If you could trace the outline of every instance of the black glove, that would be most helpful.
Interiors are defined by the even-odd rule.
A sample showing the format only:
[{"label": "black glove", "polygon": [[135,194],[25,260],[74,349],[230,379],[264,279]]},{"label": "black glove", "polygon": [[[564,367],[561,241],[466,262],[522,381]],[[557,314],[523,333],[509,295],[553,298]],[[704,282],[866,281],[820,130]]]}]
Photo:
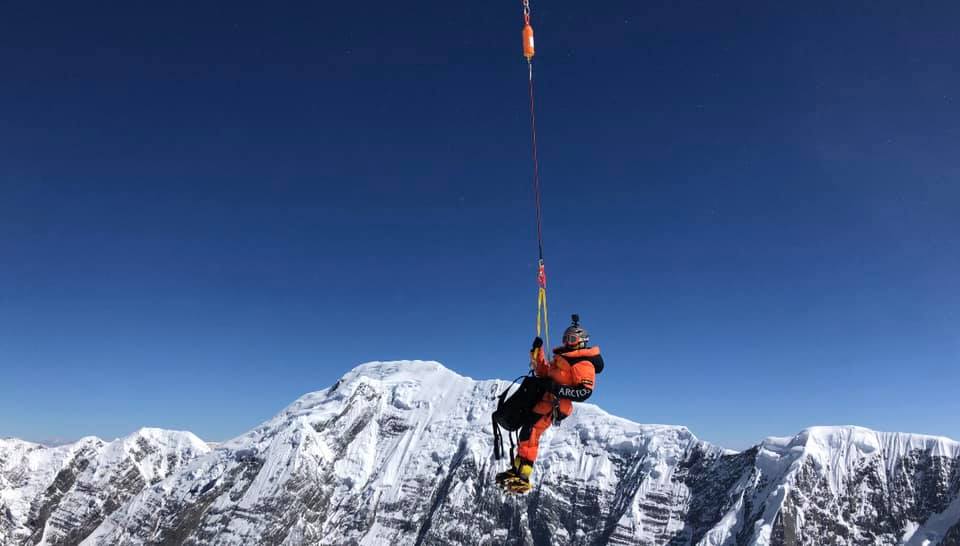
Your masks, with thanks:
[{"label": "black glove", "polygon": [[543,345],[543,339],[538,336],[533,340],[532,346],[532,350],[540,349]]}]

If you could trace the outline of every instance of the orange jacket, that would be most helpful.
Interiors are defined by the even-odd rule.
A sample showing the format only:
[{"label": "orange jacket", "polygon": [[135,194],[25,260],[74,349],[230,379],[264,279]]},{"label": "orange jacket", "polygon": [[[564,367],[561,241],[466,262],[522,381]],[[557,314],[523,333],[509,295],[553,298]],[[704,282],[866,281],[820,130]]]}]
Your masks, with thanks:
[{"label": "orange jacket", "polygon": [[[540,377],[550,377],[562,391],[562,387],[586,388],[588,397],[595,387],[595,374],[603,368],[603,360],[601,356],[599,347],[570,350],[564,347],[554,349],[555,356],[550,362],[546,361],[542,350],[534,351],[531,355],[531,360],[535,376]],[[545,414],[552,411],[553,403],[557,395],[547,392],[542,401],[534,405],[534,413]],[[559,405],[560,412],[565,416],[569,416],[573,410],[571,399],[560,396]]]}]

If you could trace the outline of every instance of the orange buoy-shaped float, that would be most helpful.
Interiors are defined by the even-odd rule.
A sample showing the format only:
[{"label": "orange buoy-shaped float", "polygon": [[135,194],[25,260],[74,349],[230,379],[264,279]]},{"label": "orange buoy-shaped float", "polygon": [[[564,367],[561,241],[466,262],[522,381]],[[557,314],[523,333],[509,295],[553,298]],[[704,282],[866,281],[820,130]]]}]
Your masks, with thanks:
[{"label": "orange buoy-shaped float", "polygon": [[528,61],[531,61],[535,54],[534,37],[534,31],[528,20],[525,25],[522,32],[523,38],[523,52]]}]

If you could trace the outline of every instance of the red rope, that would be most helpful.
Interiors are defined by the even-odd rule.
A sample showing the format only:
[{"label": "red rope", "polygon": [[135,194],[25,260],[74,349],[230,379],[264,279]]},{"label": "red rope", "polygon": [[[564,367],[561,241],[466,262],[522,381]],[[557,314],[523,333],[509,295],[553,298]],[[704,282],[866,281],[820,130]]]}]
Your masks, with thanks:
[{"label": "red rope", "polygon": [[530,107],[531,127],[533,170],[533,179],[536,202],[536,214],[539,257],[542,264],[543,256],[542,213],[541,198],[541,187],[538,154],[536,125],[534,85],[532,67],[532,63],[530,66],[529,89]]}]

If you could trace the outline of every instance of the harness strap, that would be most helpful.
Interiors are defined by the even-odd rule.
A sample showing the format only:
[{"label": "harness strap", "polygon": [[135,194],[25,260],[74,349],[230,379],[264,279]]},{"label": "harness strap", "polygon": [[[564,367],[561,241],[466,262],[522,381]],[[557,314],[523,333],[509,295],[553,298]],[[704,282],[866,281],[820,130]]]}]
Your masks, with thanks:
[{"label": "harness strap", "polygon": [[538,298],[536,320],[536,328],[537,336],[543,336],[546,347],[550,347],[549,332],[549,325],[547,301],[545,267],[542,257],[539,262],[538,273]]},{"label": "harness strap", "polygon": [[502,434],[499,426],[497,423],[495,415],[493,415],[492,418],[494,441],[494,458],[497,460],[501,459],[503,455],[503,445]]}]

